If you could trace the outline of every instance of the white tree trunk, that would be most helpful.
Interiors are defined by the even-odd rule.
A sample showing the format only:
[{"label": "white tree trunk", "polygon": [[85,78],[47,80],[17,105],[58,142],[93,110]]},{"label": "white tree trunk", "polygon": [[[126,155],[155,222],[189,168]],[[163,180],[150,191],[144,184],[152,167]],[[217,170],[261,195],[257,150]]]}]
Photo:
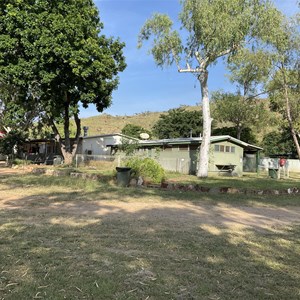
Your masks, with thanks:
[{"label": "white tree trunk", "polygon": [[209,94],[208,89],[207,81],[208,77],[208,72],[206,71],[199,76],[199,79],[201,88],[202,100],[203,122],[203,128],[202,141],[200,149],[198,167],[197,176],[201,178],[207,178],[208,176],[209,153],[210,146],[211,130],[211,126],[212,120],[210,114]]},{"label": "white tree trunk", "polygon": [[294,127],[292,118],[291,114],[291,110],[288,93],[288,89],[286,83],[284,87],[285,91],[286,109],[287,120],[288,120],[289,125],[291,134],[295,145],[298,157],[300,160],[300,146],[298,140],[296,131]]},{"label": "white tree trunk", "polygon": [[64,158],[64,164],[69,165],[71,165],[73,161],[73,159],[75,156],[77,149],[77,144],[75,144],[74,146],[73,144],[73,148],[72,152],[69,152],[65,151],[64,147],[62,146],[61,148],[62,154]]},{"label": "white tree trunk", "polygon": [[294,127],[291,111],[291,108],[289,98],[288,87],[286,73],[286,72],[284,67],[282,63],[281,71],[283,76],[284,86],[284,91],[286,106],[286,114],[290,129],[296,149],[299,160],[300,158],[300,147],[297,136],[297,133]]}]

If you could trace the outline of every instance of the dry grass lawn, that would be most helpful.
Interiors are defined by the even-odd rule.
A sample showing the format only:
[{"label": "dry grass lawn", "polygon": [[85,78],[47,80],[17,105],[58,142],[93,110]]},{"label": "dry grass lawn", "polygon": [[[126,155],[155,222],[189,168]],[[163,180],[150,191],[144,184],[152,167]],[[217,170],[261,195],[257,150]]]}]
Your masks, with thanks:
[{"label": "dry grass lawn", "polygon": [[[300,299],[300,202],[297,196],[282,198],[273,204],[266,196],[249,199],[250,195],[223,195],[184,193],[169,191],[130,189],[72,179],[30,175],[5,169],[0,170],[0,299]],[[293,205],[285,205],[285,201],[294,201]]]}]

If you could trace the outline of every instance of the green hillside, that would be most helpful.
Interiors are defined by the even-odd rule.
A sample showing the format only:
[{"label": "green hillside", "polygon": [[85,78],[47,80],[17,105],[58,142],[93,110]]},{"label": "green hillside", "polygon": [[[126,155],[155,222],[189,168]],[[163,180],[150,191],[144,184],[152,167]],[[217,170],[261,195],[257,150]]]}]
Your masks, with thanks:
[{"label": "green hillside", "polygon": [[[89,127],[88,132],[89,136],[99,135],[115,133],[120,133],[126,124],[131,124],[141,126],[147,130],[151,131],[153,126],[158,120],[161,114],[166,114],[167,110],[163,112],[148,112],[138,113],[131,116],[123,115],[125,116],[114,116],[104,113],[97,116],[86,118],[81,119],[81,125]],[[280,117],[278,114],[270,112],[270,119],[268,123],[263,126],[256,126],[251,128],[254,138],[254,142],[260,145],[265,135],[272,131],[279,131],[279,123]],[[220,123],[214,120],[213,125],[214,128],[218,128],[229,127],[233,125],[230,123]],[[199,106],[181,106],[188,110],[199,110],[202,108]],[[265,102],[265,109],[269,111],[269,104],[266,98],[261,100]],[[72,121],[71,132],[73,135],[75,132],[75,125]],[[214,107],[212,102],[212,112]],[[62,131],[62,128],[59,129]]]},{"label": "green hillside", "polygon": [[[100,115],[87,118],[83,118],[81,121],[83,126],[89,126],[88,135],[95,135],[115,133],[120,133],[123,127],[127,124],[139,125],[148,130],[151,130],[153,125],[158,120],[160,115],[167,112],[144,112],[142,113],[136,114],[132,116],[112,116],[104,113]],[[200,110],[199,106],[183,106],[188,110]]]}]

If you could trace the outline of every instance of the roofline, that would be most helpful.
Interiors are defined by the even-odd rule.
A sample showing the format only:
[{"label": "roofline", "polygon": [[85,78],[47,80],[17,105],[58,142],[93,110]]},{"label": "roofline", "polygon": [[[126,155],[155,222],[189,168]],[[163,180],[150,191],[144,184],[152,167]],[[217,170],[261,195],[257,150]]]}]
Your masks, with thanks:
[{"label": "roofline", "polygon": [[[200,138],[186,138],[166,139],[156,140],[142,141],[141,140],[139,144],[142,146],[166,145],[187,144],[201,144],[202,140],[202,138],[198,137]],[[235,144],[242,146],[244,148],[248,148],[258,150],[263,150],[263,148],[247,143],[235,138],[228,135],[223,135],[225,136],[211,136],[210,141],[212,144],[221,141],[230,141]]]},{"label": "roofline", "polygon": [[138,141],[140,141],[139,139],[126,135],[125,135],[121,133],[111,133],[113,134],[108,134],[98,135],[88,136],[82,137],[82,139],[97,138],[106,137],[115,136],[119,136],[130,139]]},{"label": "roofline", "polygon": [[215,141],[223,140],[232,141],[234,143],[247,147],[253,148],[259,150],[263,150],[263,148],[247,143],[231,136],[227,135],[223,136],[215,136],[217,137],[212,136],[211,138],[215,138]]}]

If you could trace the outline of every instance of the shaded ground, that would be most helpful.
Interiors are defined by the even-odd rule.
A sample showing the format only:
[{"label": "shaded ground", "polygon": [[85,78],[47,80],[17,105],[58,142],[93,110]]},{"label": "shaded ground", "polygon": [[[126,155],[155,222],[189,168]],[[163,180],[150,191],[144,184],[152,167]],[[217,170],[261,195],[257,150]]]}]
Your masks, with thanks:
[{"label": "shaded ground", "polygon": [[[235,200],[222,201],[222,197],[232,197],[228,195],[201,194],[193,193],[184,199],[180,192],[142,190],[100,186],[93,191],[82,186],[89,183],[68,179],[33,176],[25,178],[25,170],[0,169],[0,300],[31,299],[116,299],[175,300],[202,299],[208,300],[257,299],[299,299],[300,293],[300,203],[293,206],[254,202],[248,205],[239,203],[236,197],[252,197],[248,195],[232,195]],[[70,180],[69,185],[59,184],[62,180]],[[298,202],[297,195],[288,200]]]},{"label": "shaded ground", "polygon": [[[170,226],[180,223],[181,226],[194,226],[198,223],[230,227],[238,226],[261,229],[282,226],[286,226],[292,223],[300,223],[300,207],[284,207],[280,208],[264,207],[255,207],[220,204],[216,205],[209,205],[200,202],[194,203],[179,201],[164,202],[152,201],[149,199],[145,202],[130,200],[128,203],[125,196],[120,199],[117,197],[97,200],[91,201],[81,201],[76,198],[73,202],[70,198],[67,202],[55,201],[56,197],[52,197],[51,201],[42,201],[48,198],[46,194],[39,197],[22,197],[17,190],[15,195],[11,190],[9,194],[6,191],[0,190],[0,210],[16,210],[20,209],[23,211],[32,211],[32,202],[34,202],[34,209],[36,213],[62,214],[66,214],[70,217],[77,217],[81,215],[108,218],[119,218],[120,214],[125,218],[133,214],[139,218],[147,218],[148,221],[155,222],[163,221],[164,223],[168,222]],[[28,170],[1,168],[1,176],[18,175],[25,174]],[[268,197],[277,197],[271,195]]]}]

